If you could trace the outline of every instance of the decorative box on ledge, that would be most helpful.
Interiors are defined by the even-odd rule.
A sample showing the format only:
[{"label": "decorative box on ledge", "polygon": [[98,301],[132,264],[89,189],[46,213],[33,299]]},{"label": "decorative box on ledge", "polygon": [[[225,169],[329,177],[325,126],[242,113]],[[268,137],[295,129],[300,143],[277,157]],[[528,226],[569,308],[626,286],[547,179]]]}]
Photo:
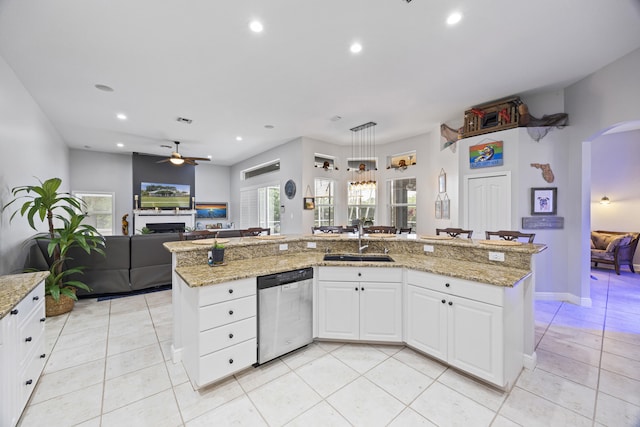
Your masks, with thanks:
[{"label": "decorative box on ledge", "polygon": [[518,127],[520,116],[519,118],[518,106],[522,103],[519,97],[513,97],[475,106],[470,109],[465,111],[463,131],[461,136],[464,138]]}]

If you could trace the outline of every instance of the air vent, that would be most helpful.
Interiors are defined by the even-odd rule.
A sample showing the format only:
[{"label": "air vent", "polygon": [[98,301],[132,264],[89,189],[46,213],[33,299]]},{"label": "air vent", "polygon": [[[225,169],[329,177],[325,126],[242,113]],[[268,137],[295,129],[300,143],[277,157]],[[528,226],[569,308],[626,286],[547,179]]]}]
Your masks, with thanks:
[{"label": "air vent", "polygon": [[191,124],[193,120],[191,119],[186,118],[182,117],[178,117],[177,120],[178,122],[182,123]]}]

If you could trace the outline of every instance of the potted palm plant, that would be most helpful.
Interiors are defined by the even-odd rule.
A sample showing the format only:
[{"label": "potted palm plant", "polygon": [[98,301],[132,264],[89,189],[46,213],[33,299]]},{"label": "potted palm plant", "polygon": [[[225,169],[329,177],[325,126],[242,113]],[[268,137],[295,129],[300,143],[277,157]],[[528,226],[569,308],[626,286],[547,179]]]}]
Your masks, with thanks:
[{"label": "potted palm plant", "polygon": [[48,223],[48,234],[35,237],[39,239],[48,239],[47,251],[52,260],[49,270],[51,274],[45,279],[46,311],[47,316],[54,316],[71,311],[77,298],[76,289],[91,290],[86,284],[78,280],[73,280],[70,276],[83,271],[84,267],[80,266],[68,268],[66,264],[71,258],[68,251],[76,246],[88,253],[94,251],[103,254],[104,238],[92,225],[82,224],[87,215],[81,212],[85,206],[84,201],[68,193],[58,192],[62,181],[58,178],[51,178],[43,182],[38,179],[40,185],[22,186],[11,189],[14,199],[4,206],[3,211],[20,200],[24,200],[23,204],[11,214],[10,221],[18,214],[26,218],[30,226],[37,231],[36,220]]}]

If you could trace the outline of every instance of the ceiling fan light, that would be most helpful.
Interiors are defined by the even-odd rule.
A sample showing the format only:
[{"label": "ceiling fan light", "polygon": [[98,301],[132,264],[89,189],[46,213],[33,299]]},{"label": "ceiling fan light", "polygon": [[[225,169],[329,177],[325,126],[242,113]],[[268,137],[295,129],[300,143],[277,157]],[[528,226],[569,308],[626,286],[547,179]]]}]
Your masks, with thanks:
[{"label": "ceiling fan light", "polygon": [[183,158],[173,157],[169,159],[170,162],[175,165],[181,165],[184,163],[184,159]]}]

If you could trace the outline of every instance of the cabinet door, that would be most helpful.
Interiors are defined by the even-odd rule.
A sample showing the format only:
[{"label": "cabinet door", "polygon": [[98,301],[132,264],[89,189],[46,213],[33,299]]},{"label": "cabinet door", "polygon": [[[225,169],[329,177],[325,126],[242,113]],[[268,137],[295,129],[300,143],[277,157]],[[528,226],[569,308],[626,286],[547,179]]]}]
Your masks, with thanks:
[{"label": "cabinet door", "polygon": [[447,360],[447,306],[447,297],[443,294],[427,289],[407,284],[406,327],[405,342],[410,346],[445,361]]},{"label": "cabinet door", "polygon": [[360,332],[359,339],[364,340],[398,342],[402,342],[402,287],[401,283],[396,283],[360,282]]},{"label": "cabinet door", "polygon": [[358,283],[323,281],[319,281],[319,338],[345,339],[356,340],[359,338],[359,295],[360,293]]},{"label": "cabinet door", "polygon": [[502,308],[492,305],[458,297],[449,296],[447,306],[449,312],[448,321],[449,336],[448,351],[448,363],[500,386],[504,383],[503,374],[503,365],[504,361],[503,348],[504,341],[502,331],[503,331]]}]

